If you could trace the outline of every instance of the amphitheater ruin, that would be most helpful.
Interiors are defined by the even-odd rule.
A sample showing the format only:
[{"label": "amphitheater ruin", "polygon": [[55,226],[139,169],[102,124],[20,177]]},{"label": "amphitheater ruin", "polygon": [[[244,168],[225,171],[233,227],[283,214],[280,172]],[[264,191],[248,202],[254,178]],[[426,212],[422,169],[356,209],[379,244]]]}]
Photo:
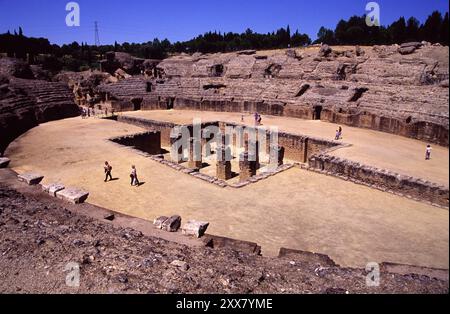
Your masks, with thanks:
[{"label": "amphitheater ruin", "polygon": [[[241,51],[236,53],[179,55],[163,60],[144,60],[110,52],[102,63],[102,72],[60,73],[53,82],[35,79],[32,70],[12,59],[0,58],[0,151],[4,152],[3,166],[7,166],[20,175],[38,174],[42,184],[55,195],[65,187],[76,187],[86,202],[119,213],[148,220],[150,225],[157,217],[181,216],[183,221],[204,221],[209,223],[207,233],[214,236],[252,242],[260,246],[262,255],[277,256],[281,248],[325,254],[342,266],[363,267],[369,262],[388,262],[444,269],[448,269],[449,227],[449,153],[448,148],[449,48],[427,43],[412,43],[407,52],[398,45],[366,47],[315,47],[269,51]],[[256,142],[256,160],[250,160],[248,139],[243,135],[216,138],[203,134],[201,139],[191,139],[189,149],[174,159],[174,144],[181,136],[172,130],[183,125],[191,132],[196,118],[204,130],[211,126],[223,131],[228,126],[254,129],[270,144],[267,128],[278,127],[278,142],[259,149],[262,142]],[[137,188],[130,188],[129,173],[131,165],[136,165],[141,185]],[[110,161],[114,180],[104,183],[103,162]],[[201,147],[202,159],[194,160],[192,152],[195,145]],[[91,118],[79,118],[79,108],[89,108]],[[433,147],[431,160],[425,161],[425,148],[429,143]],[[255,126],[254,112],[262,114],[262,126]],[[221,160],[227,149],[235,151],[231,160]],[[338,126],[343,128],[342,139],[334,139]],[[209,144],[213,154],[205,154]]]}]

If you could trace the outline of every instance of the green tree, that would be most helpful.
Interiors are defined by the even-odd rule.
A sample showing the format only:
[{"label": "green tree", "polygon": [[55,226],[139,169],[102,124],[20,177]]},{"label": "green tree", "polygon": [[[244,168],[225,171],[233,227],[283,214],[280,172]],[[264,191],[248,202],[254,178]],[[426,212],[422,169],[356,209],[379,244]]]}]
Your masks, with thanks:
[{"label": "green tree", "polygon": [[444,17],[441,28],[440,33],[440,43],[447,46],[449,45],[449,13],[447,12]]},{"label": "green tree", "polygon": [[328,29],[322,26],[319,30],[317,37],[316,43],[322,43],[330,45],[336,44],[334,30]]},{"label": "green tree", "polygon": [[407,41],[419,41],[420,37],[419,34],[420,27],[420,23],[416,18],[412,17],[410,17],[407,22],[406,29],[406,35]]},{"label": "green tree", "polygon": [[406,22],[403,16],[396,21],[391,24],[388,29],[391,39],[392,43],[394,43],[401,44],[405,42],[407,38],[407,29]]},{"label": "green tree", "polygon": [[441,13],[438,11],[434,11],[428,18],[424,24],[421,29],[421,39],[429,42],[434,43],[440,42],[441,37],[440,34],[442,27],[443,22]]}]

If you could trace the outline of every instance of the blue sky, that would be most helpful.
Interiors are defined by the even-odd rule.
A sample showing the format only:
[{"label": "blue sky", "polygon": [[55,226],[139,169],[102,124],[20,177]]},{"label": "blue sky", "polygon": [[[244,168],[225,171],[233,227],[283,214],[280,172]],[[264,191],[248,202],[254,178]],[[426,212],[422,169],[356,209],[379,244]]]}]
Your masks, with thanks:
[{"label": "blue sky", "polygon": [[[156,37],[162,39],[167,38],[171,41],[188,40],[209,30],[241,32],[248,28],[261,33],[272,31],[289,24],[293,32],[297,29],[315,39],[319,28],[323,26],[333,29],[341,17],[346,19],[353,15],[364,15],[367,1],[355,0],[280,0],[276,1],[258,0],[183,0],[159,1],[149,0],[79,0],[81,23],[80,27],[66,27],[65,20],[67,13],[64,9],[69,0],[0,0],[0,33],[16,29],[21,26],[27,36],[46,37],[53,43],[61,44],[76,41],[94,43],[94,21],[98,21],[100,41],[103,44],[111,44],[116,40],[120,42],[146,42]],[[408,18],[415,15],[422,23],[433,10],[447,12],[449,4],[448,0],[378,0],[381,10],[381,21],[383,25],[389,24],[401,16]]]}]

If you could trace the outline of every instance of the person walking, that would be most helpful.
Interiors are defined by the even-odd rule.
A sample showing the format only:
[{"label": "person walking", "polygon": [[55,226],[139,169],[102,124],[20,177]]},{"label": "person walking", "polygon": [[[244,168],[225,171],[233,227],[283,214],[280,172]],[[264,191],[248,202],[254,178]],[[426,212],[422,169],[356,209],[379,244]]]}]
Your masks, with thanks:
[{"label": "person walking", "polygon": [[336,130],[335,136],[335,140],[339,140],[339,130]]},{"label": "person walking", "polygon": [[432,150],[431,145],[427,145],[426,152],[425,160],[430,160],[431,158],[431,152]]},{"label": "person walking", "polygon": [[340,140],[342,137],[342,128],[343,127],[339,126],[338,130],[336,130],[335,140]]},{"label": "person walking", "polygon": [[104,182],[107,182],[109,177],[110,182],[112,179],[112,174],[111,176],[112,166],[107,162],[109,161],[105,161],[104,170],[105,174],[105,178]]},{"label": "person walking", "polygon": [[132,169],[130,174],[131,182],[131,186],[139,186],[140,184],[139,180],[138,180],[136,168],[133,164],[132,167]]}]

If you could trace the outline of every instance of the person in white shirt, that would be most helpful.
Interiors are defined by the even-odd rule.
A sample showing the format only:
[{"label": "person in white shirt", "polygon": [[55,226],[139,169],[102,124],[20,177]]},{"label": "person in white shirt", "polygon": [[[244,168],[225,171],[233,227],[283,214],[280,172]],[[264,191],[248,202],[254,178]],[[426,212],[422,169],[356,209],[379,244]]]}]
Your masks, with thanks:
[{"label": "person in white shirt", "polygon": [[426,158],[426,160],[430,160],[431,158],[431,149],[432,151],[431,145],[427,145],[426,152],[425,160]]},{"label": "person in white shirt", "polygon": [[139,186],[140,184],[140,183],[137,177],[136,167],[133,165],[132,164],[132,169],[130,174],[131,182],[131,186]]}]

